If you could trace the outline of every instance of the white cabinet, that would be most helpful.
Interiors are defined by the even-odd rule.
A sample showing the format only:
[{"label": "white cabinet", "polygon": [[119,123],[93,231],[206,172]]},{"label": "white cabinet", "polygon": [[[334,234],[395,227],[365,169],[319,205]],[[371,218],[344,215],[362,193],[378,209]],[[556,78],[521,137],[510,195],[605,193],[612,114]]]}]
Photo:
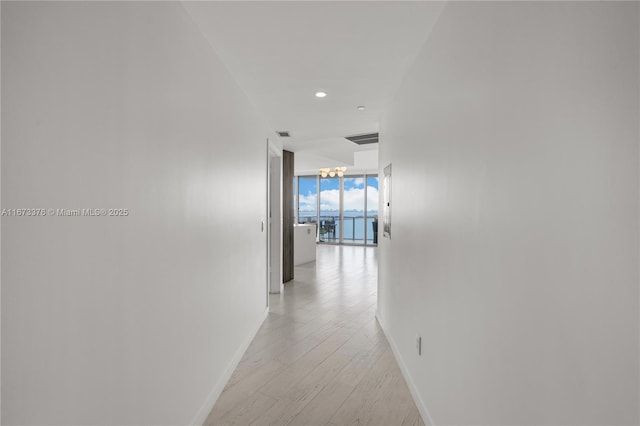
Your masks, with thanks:
[{"label": "white cabinet", "polygon": [[316,224],[294,224],[294,265],[296,266],[316,260],[316,241],[317,229]]}]

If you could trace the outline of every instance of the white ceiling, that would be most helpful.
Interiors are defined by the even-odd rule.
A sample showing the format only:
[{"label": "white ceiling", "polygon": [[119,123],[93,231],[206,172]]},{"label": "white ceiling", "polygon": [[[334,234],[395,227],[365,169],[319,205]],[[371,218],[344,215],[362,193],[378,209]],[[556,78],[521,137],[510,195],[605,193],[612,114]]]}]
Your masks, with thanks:
[{"label": "white ceiling", "polygon": [[[275,130],[289,130],[292,138],[282,140],[286,149],[294,151],[305,167],[315,168],[343,165],[354,166],[354,151],[377,149],[377,145],[358,146],[343,137],[378,131],[378,119],[390,101],[405,72],[425,41],[444,3],[387,1],[331,2],[327,1],[243,2],[194,1],[182,3],[203,34],[253,103],[265,116]],[[321,90],[329,95],[323,99],[315,98],[314,93]],[[357,110],[357,105],[366,105],[366,111]]]}]

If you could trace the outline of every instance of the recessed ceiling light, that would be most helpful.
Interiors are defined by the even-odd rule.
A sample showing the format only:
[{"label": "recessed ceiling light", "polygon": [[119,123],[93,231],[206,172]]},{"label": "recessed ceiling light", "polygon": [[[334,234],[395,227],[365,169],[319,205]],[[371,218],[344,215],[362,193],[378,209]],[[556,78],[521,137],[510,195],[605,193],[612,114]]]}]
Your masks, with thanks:
[{"label": "recessed ceiling light", "polygon": [[362,105],[358,106],[357,109],[361,111],[364,110],[365,110],[366,107]]},{"label": "recessed ceiling light", "polygon": [[327,93],[322,91],[320,91],[315,93],[315,96],[319,98],[323,98],[327,96]]}]

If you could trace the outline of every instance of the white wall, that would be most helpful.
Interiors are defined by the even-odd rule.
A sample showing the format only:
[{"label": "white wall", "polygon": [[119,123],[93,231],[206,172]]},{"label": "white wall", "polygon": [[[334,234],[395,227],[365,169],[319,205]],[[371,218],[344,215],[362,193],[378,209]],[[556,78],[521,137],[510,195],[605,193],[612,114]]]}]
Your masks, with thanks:
[{"label": "white wall", "polygon": [[266,300],[266,233],[261,232],[261,221],[266,220],[266,137],[272,132],[254,112],[243,94],[179,3],[120,2],[2,3],[2,208],[129,208],[129,217],[2,217],[2,424],[183,424],[202,419],[251,335],[264,317]]},{"label": "white wall", "polygon": [[[394,104],[381,123],[380,168],[393,163],[392,240],[380,238],[379,314],[423,408],[436,424],[639,424],[638,284],[639,280],[638,15],[637,3],[515,2],[448,3],[402,86]],[[419,357],[415,348],[415,333],[423,335],[423,355]]]}]

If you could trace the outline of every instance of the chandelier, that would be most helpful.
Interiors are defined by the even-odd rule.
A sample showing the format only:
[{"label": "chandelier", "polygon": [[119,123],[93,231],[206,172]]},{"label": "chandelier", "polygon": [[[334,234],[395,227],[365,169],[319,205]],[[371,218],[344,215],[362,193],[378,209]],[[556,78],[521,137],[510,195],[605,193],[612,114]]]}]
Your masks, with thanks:
[{"label": "chandelier", "polygon": [[345,172],[347,168],[343,166],[341,167],[336,167],[335,169],[327,168],[322,168],[320,169],[320,173],[321,177],[325,178],[328,176],[333,177],[337,175],[339,177],[343,177]]}]

